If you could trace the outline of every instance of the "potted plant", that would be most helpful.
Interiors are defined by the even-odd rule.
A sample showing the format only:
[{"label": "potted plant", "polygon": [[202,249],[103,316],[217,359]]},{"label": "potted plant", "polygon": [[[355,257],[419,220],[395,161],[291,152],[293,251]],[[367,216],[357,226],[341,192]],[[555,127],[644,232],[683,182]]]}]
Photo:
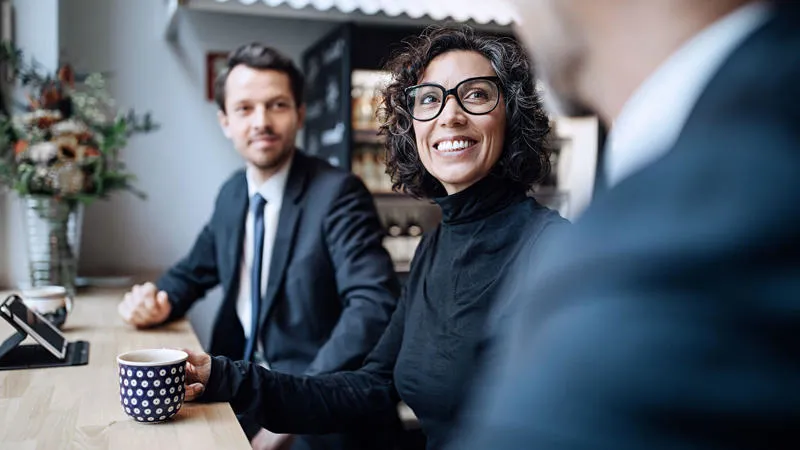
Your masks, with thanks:
[{"label": "potted plant", "polygon": [[134,187],[135,176],[126,169],[119,155],[132,135],[154,131],[158,128],[149,114],[139,115],[132,110],[120,113],[108,91],[104,75],[97,73],[77,78],[70,65],[63,65],[53,74],[43,70],[36,63],[26,63],[22,51],[5,41],[0,48],[0,62],[25,95],[25,102],[0,115],[0,186],[15,191],[20,198],[25,222],[31,286],[62,285],[74,295],[78,254],[84,205],[100,198],[106,198],[115,191],[125,190],[145,199],[145,194]]}]

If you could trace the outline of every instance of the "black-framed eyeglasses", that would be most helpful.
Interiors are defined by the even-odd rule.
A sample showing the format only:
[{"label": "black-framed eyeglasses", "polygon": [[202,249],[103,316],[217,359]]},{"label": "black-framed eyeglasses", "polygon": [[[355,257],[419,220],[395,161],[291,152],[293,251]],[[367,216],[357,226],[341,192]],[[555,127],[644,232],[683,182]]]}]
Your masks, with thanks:
[{"label": "black-framed eyeglasses", "polygon": [[435,119],[443,110],[448,96],[452,94],[462,109],[466,112],[473,115],[484,115],[493,111],[499,103],[500,94],[499,77],[493,76],[467,78],[456,86],[449,90],[440,85],[433,83],[425,83],[405,88],[407,110],[414,119],[420,121],[429,121]]}]

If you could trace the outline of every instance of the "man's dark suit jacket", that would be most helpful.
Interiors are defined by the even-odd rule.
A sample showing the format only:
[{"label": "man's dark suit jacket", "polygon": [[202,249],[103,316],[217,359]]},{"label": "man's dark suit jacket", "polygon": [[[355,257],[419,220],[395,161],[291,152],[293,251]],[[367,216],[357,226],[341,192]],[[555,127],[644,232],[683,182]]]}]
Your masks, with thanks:
[{"label": "man's dark suit jacket", "polygon": [[[382,334],[395,308],[400,288],[389,256],[382,246],[383,231],[372,197],[358,178],[317,158],[305,155],[298,150],[294,157],[285,189],[268,277],[268,286],[261,306],[259,337],[271,369],[285,373],[311,375],[358,368]],[[189,254],[163,275],[155,284],[167,292],[172,306],[171,319],[182,317],[193,304],[215,286],[222,284],[224,297],[214,322],[209,353],[239,359],[244,355],[245,339],[236,311],[243,247],[244,226],[249,203],[245,170],[239,170],[220,189],[212,217],[202,230]]]},{"label": "man's dark suit jacket", "polygon": [[[259,331],[266,358],[272,369],[293,374],[316,374],[360,367],[363,359],[382,334],[395,307],[400,288],[390,258],[382,246],[383,231],[371,195],[355,176],[334,168],[323,161],[296,151],[289,173],[271,259],[267,290],[262,304]],[[156,285],[168,293],[173,307],[171,318],[180,317],[211,288],[222,284],[224,297],[214,323],[209,353],[240,359],[243,355],[245,339],[236,311],[243,247],[244,226],[249,202],[245,172],[240,169],[220,189],[212,217],[199,236],[189,254],[160,278]]]},{"label": "man's dark suit jacket", "polygon": [[766,25],[755,32],[729,57],[702,94],[673,149],[660,160],[601,195],[546,256],[549,269],[538,275],[520,304],[505,356],[483,379],[490,387],[479,391],[459,442],[451,447],[458,450],[583,449],[635,450],[672,449],[800,449],[800,2],[785,2]]}]

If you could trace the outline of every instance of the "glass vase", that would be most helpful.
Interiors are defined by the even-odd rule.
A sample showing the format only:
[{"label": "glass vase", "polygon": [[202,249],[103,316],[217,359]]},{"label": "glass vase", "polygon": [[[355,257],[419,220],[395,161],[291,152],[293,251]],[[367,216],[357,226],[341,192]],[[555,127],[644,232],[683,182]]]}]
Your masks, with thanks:
[{"label": "glass vase", "polygon": [[83,216],[83,204],[77,201],[45,196],[23,196],[22,202],[29,268],[29,282],[32,287],[41,286],[63,286],[71,297],[75,295],[77,271]]}]

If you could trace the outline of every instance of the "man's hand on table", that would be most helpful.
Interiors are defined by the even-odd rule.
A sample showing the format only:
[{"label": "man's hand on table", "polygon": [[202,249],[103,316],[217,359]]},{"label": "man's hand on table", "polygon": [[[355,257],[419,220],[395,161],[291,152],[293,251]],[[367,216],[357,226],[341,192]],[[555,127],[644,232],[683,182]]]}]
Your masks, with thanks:
[{"label": "man's hand on table", "polygon": [[194,352],[187,349],[183,349],[188,355],[188,359],[186,364],[185,397],[185,401],[192,401],[199,397],[204,391],[209,379],[211,370],[211,356],[202,352]]},{"label": "man's hand on table", "polygon": [[156,286],[152,282],[148,282],[142,285],[134,285],[131,291],[125,294],[123,300],[118,306],[118,312],[124,321],[139,328],[144,328],[149,327],[163,323],[169,316],[171,309],[171,305],[168,299],[168,294],[164,291],[158,291]]}]

